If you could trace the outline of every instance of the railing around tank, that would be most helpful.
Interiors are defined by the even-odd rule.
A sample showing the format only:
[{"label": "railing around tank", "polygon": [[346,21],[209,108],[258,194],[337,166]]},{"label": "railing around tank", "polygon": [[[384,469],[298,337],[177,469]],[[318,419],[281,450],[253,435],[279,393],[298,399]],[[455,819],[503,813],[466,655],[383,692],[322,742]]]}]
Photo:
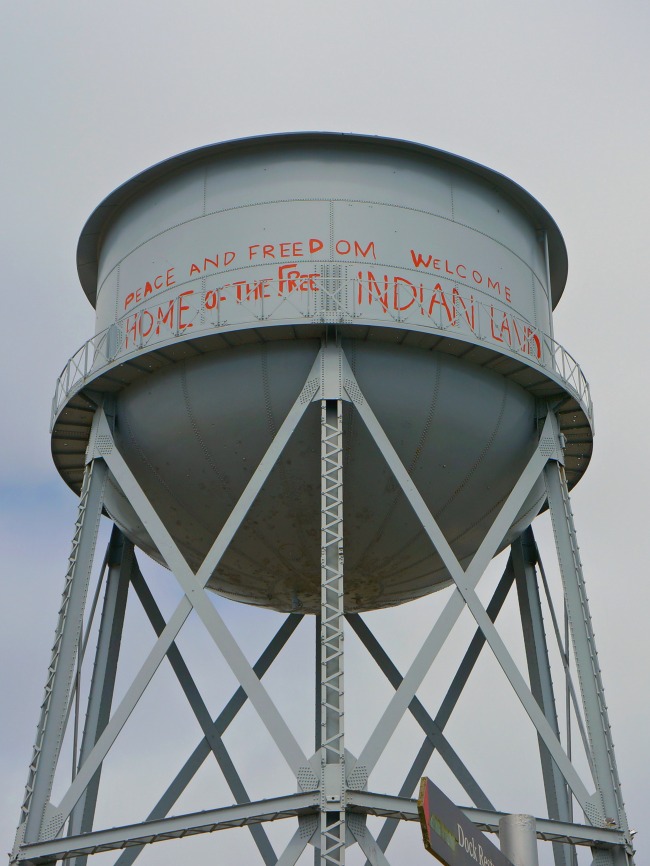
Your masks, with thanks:
[{"label": "railing around tank", "polygon": [[[52,408],[52,426],[70,396],[109,367],[139,354],[147,348],[206,335],[235,328],[258,328],[263,325],[312,322],[338,321],[347,324],[361,323],[379,325],[376,314],[360,313],[341,296],[340,285],[334,289],[326,283],[348,281],[328,278],[320,297],[309,299],[309,309],[301,310],[289,301],[289,315],[277,317],[277,310],[261,314],[251,306],[247,309],[248,321],[234,322],[221,318],[208,320],[205,301],[195,310],[185,309],[184,320],[177,316],[174,327],[147,326],[138,328],[136,316],[146,314],[136,312],[95,335],[80,347],[67,363],[57,381]],[[517,340],[504,341],[494,329],[495,305],[474,301],[471,318],[464,309],[454,307],[453,317],[449,308],[441,309],[437,321],[428,320],[426,326],[415,325],[399,312],[381,311],[390,314],[388,324],[456,338],[493,349],[507,356],[517,357],[530,366],[541,369],[559,378],[580,403],[593,424],[593,410],[589,385],[578,364],[568,351],[548,335],[544,334],[524,319],[514,317],[511,310],[497,309],[500,315],[508,315],[512,328],[517,334]]]},{"label": "railing around tank", "polygon": [[544,336],[544,343],[546,351],[552,359],[552,371],[558,375],[570,388],[586,411],[589,421],[593,424],[593,407],[589,384],[577,362],[567,350],[553,339],[548,336]]}]

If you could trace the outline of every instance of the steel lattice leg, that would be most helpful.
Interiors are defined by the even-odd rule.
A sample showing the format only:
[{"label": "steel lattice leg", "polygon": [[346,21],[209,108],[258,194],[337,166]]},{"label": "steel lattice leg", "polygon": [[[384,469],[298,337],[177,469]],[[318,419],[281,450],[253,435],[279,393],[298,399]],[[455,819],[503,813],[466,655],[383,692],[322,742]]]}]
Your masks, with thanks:
[{"label": "steel lattice leg", "polygon": [[[560,732],[540,598],[535,569],[537,552],[532,529],[528,528],[512,545],[512,559],[515,570],[520,611],[531,690],[559,739]],[[538,737],[541,765],[549,817],[567,822],[570,820],[569,792],[561,773],[553,761],[542,740]],[[556,866],[571,866],[571,851],[565,846],[554,842],[554,858]]]},{"label": "steel lattice leg", "polygon": [[321,815],[320,836],[321,864],[345,864],[345,775],[343,686],[344,682],[343,628],[344,622],[343,535],[342,400],[321,400],[321,661],[320,668],[321,690]]},{"label": "steel lattice leg", "polygon": [[48,835],[48,816],[49,800],[64,734],[88,587],[95,549],[106,479],[106,468],[101,461],[92,461],[86,466],[59,614],[32,759],[30,766],[16,842],[16,848],[25,841],[36,841],[43,834]]},{"label": "steel lattice leg", "polygon": [[[114,526],[107,553],[108,575],[100,626],[79,763],[81,765],[103,730],[110,716],[132,565],[134,559],[133,544],[125,538],[118,529]],[[100,767],[70,816],[69,835],[92,831],[101,773]],[[88,857],[83,856],[75,859],[74,866],[85,866]]]},{"label": "steel lattice leg", "polygon": [[[564,468],[560,463],[551,463],[544,469],[550,511],[557,549],[573,643],[577,670],[582,693],[585,717],[589,734],[596,793],[591,799],[588,817],[595,826],[616,826],[629,833],[621,791],[608,716],[582,568]],[[624,866],[633,862],[632,855],[619,848],[606,852],[594,851],[595,861],[604,866]]]}]

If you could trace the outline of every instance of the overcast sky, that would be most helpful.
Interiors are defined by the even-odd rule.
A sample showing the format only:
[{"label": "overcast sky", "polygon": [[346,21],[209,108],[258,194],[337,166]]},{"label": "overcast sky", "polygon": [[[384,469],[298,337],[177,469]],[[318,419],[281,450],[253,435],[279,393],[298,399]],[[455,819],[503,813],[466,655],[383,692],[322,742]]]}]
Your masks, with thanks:
[{"label": "overcast sky", "polygon": [[[114,0],[110,3],[9,1],[2,9],[0,35],[2,143],[0,233],[2,279],[2,382],[5,407],[0,462],[3,554],[0,641],[2,711],[0,836],[9,851],[23,793],[77,503],[54,470],[49,451],[49,412],[56,377],[68,358],[93,332],[93,313],[79,286],[75,266],[76,241],[85,219],[104,196],[133,174],[166,157],[211,142],[262,133],[308,129],[360,132],[415,140],[471,158],[508,175],[539,199],[558,222],[569,251],[569,280],[555,317],[555,337],[577,358],[592,385],[597,427],[595,455],[573,502],[629,821],[637,830],[638,864],[650,858],[648,696],[649,602],[647,559],[648,470],[647,329],[650,313],[647,254],[650,137],[648,111],[650,6],[638,0],[615,4],[604,0],[405,2],[221,2]],[[152,723],[173,738],[182,716],[192,733],[167,766],[153,747],[143,758],[141,774],[161,789],[194,743],[196,726],[185,709],[171,709],[161,697],[134,719],[134,736]],[[251,656],[258,652],[277,619],[223,604],[224,615],[248,637]],[[231,685],[203,635],[190,647],[220,708],[216,685]],[[429,599],[416,609],[404,609],[400,627],[378,617],[377,630],[423,635],[436,602]],[[263,780],[266,760],[262,735],[240,757],[255,777],[254,796],[281,792]],[[416,824],[396,841],[394,862],[427,863]],[[525,811],[538,802],[521,779],[496,782],[510,809]],[[215,773],[187,808],[204,808],[231,799]],[[486,676],[476,685],[483,701],[500,701],[500,672],[486,661]],[[253,862],[241,855],[217,834],[192,851],[223,852],[226,862]],[[178,863],[179,842],[147,850],[141,863]],[[381,681],[370,694],[367,675],[347,706],[381,705]],[[449,737],[464,755],[471,717],[469,710]],[[285,684],[284,705],[299,716],[300,695]],[[416,650],[402,640],[396,655],[403,668]],[[501,750],[505,739],[497,729],[481,753]],[[114,823],[129,818],[109,805],[103,814]],[[133,649],[141,652],[149,639],[145,623]],[[406,762],[419,743],[394,758]],[[311,646],[307,627],[296,639]],[[491,754],[493,772],[505,766]],[[287,831],[276,830],[278,848]]]}]

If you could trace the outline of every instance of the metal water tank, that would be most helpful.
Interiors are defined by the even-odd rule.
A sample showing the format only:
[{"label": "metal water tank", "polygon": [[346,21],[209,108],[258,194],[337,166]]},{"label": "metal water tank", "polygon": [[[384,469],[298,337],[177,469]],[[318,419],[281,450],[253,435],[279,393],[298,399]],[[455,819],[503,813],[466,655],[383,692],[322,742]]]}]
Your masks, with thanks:
[{"label": "metal water tank", "polygon": [[[573,485],[585,469],[591,452],[592,420],[588,387],[577,365],[552,337],[552,310],[565,288],[567,265],[565,246],[556,224],[540,204],[513,181],[468,160],[413,143],[373,137],[324,133],[295,133],[216,144],[172,158],[143,172],[110,194],[87,221],[78,246],[78,268],[83,288],[96,309],[96,335],[76,354],[59,379],[53,414],[53,455],[60,472],[73,490],[80,488],[90,421],[98,397],[111,395],[118,447],[192,567],[197,569],[306,379],[324,339],[340,339],[362,390],[460,561],[467,565],[536,445],[541,404],[555,407],[567,442],[567,476]],[[319,414],[315,406],[307,413],[208,585],[228,598],[285,611],[318,612],[320,595]],[[350,413],[345,436],[345,578],[347,611],[364,611],[409,601],[444,586],[450,578],[362,423]],[[160,557],[125,496],[109,478],[104,508],[128,537],[154,558]],[[521,509],[502,545],[526,528],[545,503],[541,480]]]}]

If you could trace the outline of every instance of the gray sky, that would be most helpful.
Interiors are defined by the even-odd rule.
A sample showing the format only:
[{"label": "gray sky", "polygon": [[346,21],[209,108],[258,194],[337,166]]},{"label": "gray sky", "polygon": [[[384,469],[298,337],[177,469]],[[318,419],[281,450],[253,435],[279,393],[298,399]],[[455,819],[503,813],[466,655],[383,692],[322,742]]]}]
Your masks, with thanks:
[{"label": "gray sky", "polygon": [[[170,155],[214,141],[274,131],[317,129],[381,134],[420,141],[473,159],[509,175],[539,199],[558,222],[569,251],[569,281],[555,318],[555,337],[577,358],[592,385],[597,425],[595,456],[573,502],[628,816],[638,831],[638,863],[650,858],[646,813],[649,792],[647,577],[645,563],[648,462],[645,434],[649,421],[645,328],[650,315],[647,273],[649,6],[641,2],[467,2],[288,2],[183,2],[46,3],[25,0],[4,5],[0,35],[2,138],[0,237],[3,284],[2,382],[6,403],[0,470],[3,538],[1,641],[3,721],[0,835],[10,849],[27,771],[75,513],[75,499],[55,473],[49,453],[49,411],[55,380],[66,360],[93,332],[93,314],[76,280],[75,245],[85,218],[106,194],[136,172]],[[193,741],[196,727],[183,707],[171,711],[152,701],[133,722],[133,739],[153,713],[160,736],[173,738],[185,718]],[[220,685],[231,682],[204,637],[186,650],[194,655],[218,709]],[[243,629],[253,656],[273,626],[259,613],[223,605],[234,627]],[[143,758],[142,773],[154,785],[164,783],[193,742],[183,743],[165,766],[154,748]],[[262,731],[240,758],[255,774],[254,794],[274,792],[261,777],[265,742]],[[217,777],[207,772],[191,809],[230,799]],[[412,863],[429,863],[414,826],[395,848]],[[519,779],[495,787],[524,811],[537,803]],[[424,634],[435,599],[402,614],[411,634]],[[358,707],[380,707],[383,684],[360,677]],[[501,695],[500,674],[488,661],[477,691],[493,702]],[[498,760],[487,752],[517,735],[495,729],[485,757],[484,779],[501,775]],[[469,708],[450,735],[460,750],[471,747]],[[157,846],[141,862],[174,863],[180,848]],[[107,820],[121,821],[134,786],[105,808]],[[230,842],[216,837],[195,850],[230,852]],[[299,696],[285,685],[283,704],[298,716]],[[400,645],[396,654],[403,668],[415,650]],[[144,624],[133,653],[144,652],[148,637]],[[376,627],[388,636],[396,627],[380,616]],[[126,744],[118,757],[128,764]]]}]

